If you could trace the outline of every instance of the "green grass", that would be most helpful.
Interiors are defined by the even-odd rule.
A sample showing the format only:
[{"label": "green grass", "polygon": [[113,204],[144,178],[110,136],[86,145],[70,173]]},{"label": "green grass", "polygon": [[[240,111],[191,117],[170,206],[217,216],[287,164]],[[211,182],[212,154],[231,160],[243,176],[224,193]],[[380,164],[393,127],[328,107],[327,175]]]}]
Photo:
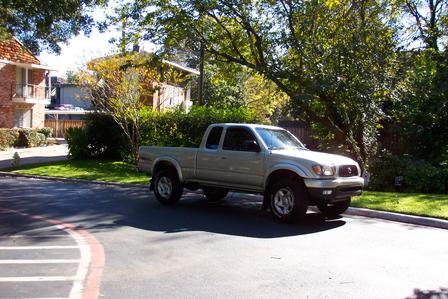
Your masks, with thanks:
[{"label": "green grass", "polygon": [[448,219],[448,194],[426,194],[406,193],[384,192],[377,192],[365,191],[362,196],[353,197],[351,206],[356,207],[393,212],[412,215],[425,216],[444,219]]},{"label": "green grass", "polygon": [[98,160],[66,160],[68,161],[51,162],[53,163],[29,165],[13,168],[4,169],[3,171],[25,174],[45,176],[85,179],[90,180],[127,183],[134,183],[149,184],[149,178],[145,174],[136,172],[135,166],[122,162]]}]

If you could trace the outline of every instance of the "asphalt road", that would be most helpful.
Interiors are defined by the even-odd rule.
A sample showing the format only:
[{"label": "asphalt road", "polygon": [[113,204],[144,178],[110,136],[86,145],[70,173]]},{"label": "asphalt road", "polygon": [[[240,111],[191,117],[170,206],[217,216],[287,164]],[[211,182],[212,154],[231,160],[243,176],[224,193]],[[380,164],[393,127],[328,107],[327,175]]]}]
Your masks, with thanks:
[{"label": "asphalt road", "polygon": [[[448,298],[448,231],[444,230],[353,216],[330,220],[323,219],[320,214],[310,213],[304,223],[296,225],[277,224],[267,213],[261,211],[258,197],[231,197],[223,205],[210,205],[200,196],[190,193],[175,207],[160,206],[146,188],[137,187],[133,188],[87,184],[72,184],[20,178],[0,178],[0,208],[24,212],[30,215],[42,215],[49,219],[58,219],[87,231],[104,246],[105,262],[100,291],[102,298]],[[48,258],[76,259],[79,254],[70,247],[74,242],[63,239],[49,239],[48,226],[20,215],[13,215],[5,211],[0,214],[0,298],[39,297],[69,297],[63,294],[55,294],[54,289],[61,291],[64,287],[55,287],[55,282],[9,282],[7,277],[35,276],[50,271],[50,275],[64,275],[73,272],[72,265],[62,265],[43,272],[39,265],[26,266],[10,265],[6,271],[1,262],[5,259],[24,259],[23,250],[7,250],[6,256],[1,246],[14,245],[62,245]],[[34,253],[39,258],[45,253]]]}]

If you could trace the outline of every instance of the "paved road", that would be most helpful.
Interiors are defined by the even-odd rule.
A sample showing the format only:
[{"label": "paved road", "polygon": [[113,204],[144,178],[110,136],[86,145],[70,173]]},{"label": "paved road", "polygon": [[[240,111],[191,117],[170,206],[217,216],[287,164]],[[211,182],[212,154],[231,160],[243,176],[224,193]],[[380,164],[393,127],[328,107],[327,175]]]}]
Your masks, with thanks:
[{"label": "paved road", "polygon": [[[199,195],[188,195],[175,207],[160,206],[145,188],[128,188],[82,184],[73,184],[16,178],[0,178],[0,208],[18,210],[34,215],[39,215],[73,224],[89,232],[105,247],[105,265],[101,281],[101,295],[105,298],[448,298],[448,231],[359,217],[346,217],[327,221],[318,214],[309,214],[303,225],[285,225],[274,222],[269,215],[261,211],[256,197],[231,198],[221,206],[208,205]],[[33,233],[27,221],[11,222],[4,215],[0,220],[0,236],[7,237]],[[0,298],[11,297],[11,286],[0,283]],[[35,291],[35,297],[44,297],[36,285],[25,285]],[[0,276],[10,274],[0,272]]]}]

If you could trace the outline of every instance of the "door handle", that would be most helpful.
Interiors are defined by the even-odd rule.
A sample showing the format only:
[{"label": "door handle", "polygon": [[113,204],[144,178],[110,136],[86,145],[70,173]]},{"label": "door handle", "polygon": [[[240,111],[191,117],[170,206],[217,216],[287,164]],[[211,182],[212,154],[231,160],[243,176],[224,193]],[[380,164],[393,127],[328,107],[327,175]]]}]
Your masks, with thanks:
[{"label": "door handle", "polygon": [[227,157],[223,156],[222,155],[221,160],[225,160],[226,158]]}]

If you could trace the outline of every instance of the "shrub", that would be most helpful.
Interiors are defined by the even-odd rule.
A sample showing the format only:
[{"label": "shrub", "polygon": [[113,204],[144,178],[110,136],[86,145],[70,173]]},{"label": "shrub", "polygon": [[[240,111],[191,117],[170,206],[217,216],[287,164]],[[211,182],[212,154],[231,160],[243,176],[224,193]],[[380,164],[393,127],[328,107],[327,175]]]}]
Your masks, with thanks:
[{"label": "shrub", "polygon": [[394,191],[395,176],[403,176],[403,191],[407,192],[428,193],[448,193],[448,167],[446,164],[442,165],[433,165],[427,161],[416,159],[408,155],[398,156],[392,155],[388,153],[384,153],[375,159],[371,166],[370,171],[372,175],[370,180],[369,189],[385,191]]},{"label": "shrub", "polygon": [[129,150],[127,139],[126,139],[122,130],[110,115],[102,113],[92,113],[85,116],[85,127],[90,149],[91,156],[98,159],[109,159],[113,160],[123,158]]},{"label": "shrub", "polygon": [[85,118],[85,126],[82,128],[74,128],[67,130],[66,137],[68,144],[70,154],[73,158],[78,159],[94,158],[97,159],[109,159],[113,160],[125,158],[129,151],[128,143],[121,129],[109,114],[98,113],[87,114]]},{"label": "shrub", "polygon": [[19,136],[19,132],[15,129],[7,129],[1,128],[0,131],[0,150],[3,150],[12,147],[16,142]]},{"label": "shrub", "polygon": [[89,146],[88,137],[85,128],[68,128],[66,132],[66,138],[68,145],[69,154],[75,159],[87,159],[91,157],[91,154]]},{"label": "shrub", "polygon": [[[140,133],[141,137],[140,144],[145,145],[194,147],[199,146],[203,134],[208,126],[213,123],[232,122],[236,123],[249,122],[256,122],[256,114],[247,109],[243,108],[232,108],[220,109],[205,107],[195,107],[188,113],[181,110],[170,110],[162,112],[155,111],[150,108],[144,109],[140,112]],[[132,155],[129,143],[122,130],[109,114],[94,113],[86,116],[84,129],[67,132],[66,138],[68,142],[70,154],[77,159],[91,158],[108,159],[122,159],[127,160]]]},{"label": "shrub", "polygon": [[53,132],[53,129],[50,127],[45,127],[43,128],[37,129],[37,132],[42,134],[46,136],[45,137],[46,139],[52,136]]},{"label": "shrub", "polygon": [[42,146],[46,144],[46,138],[44,134],[38,132],[38,129],[34,129],[23,128],[19,129],[18,128],[19,135],[17,140],[15,144],[16,146],[31,147],[37,147]]}]

